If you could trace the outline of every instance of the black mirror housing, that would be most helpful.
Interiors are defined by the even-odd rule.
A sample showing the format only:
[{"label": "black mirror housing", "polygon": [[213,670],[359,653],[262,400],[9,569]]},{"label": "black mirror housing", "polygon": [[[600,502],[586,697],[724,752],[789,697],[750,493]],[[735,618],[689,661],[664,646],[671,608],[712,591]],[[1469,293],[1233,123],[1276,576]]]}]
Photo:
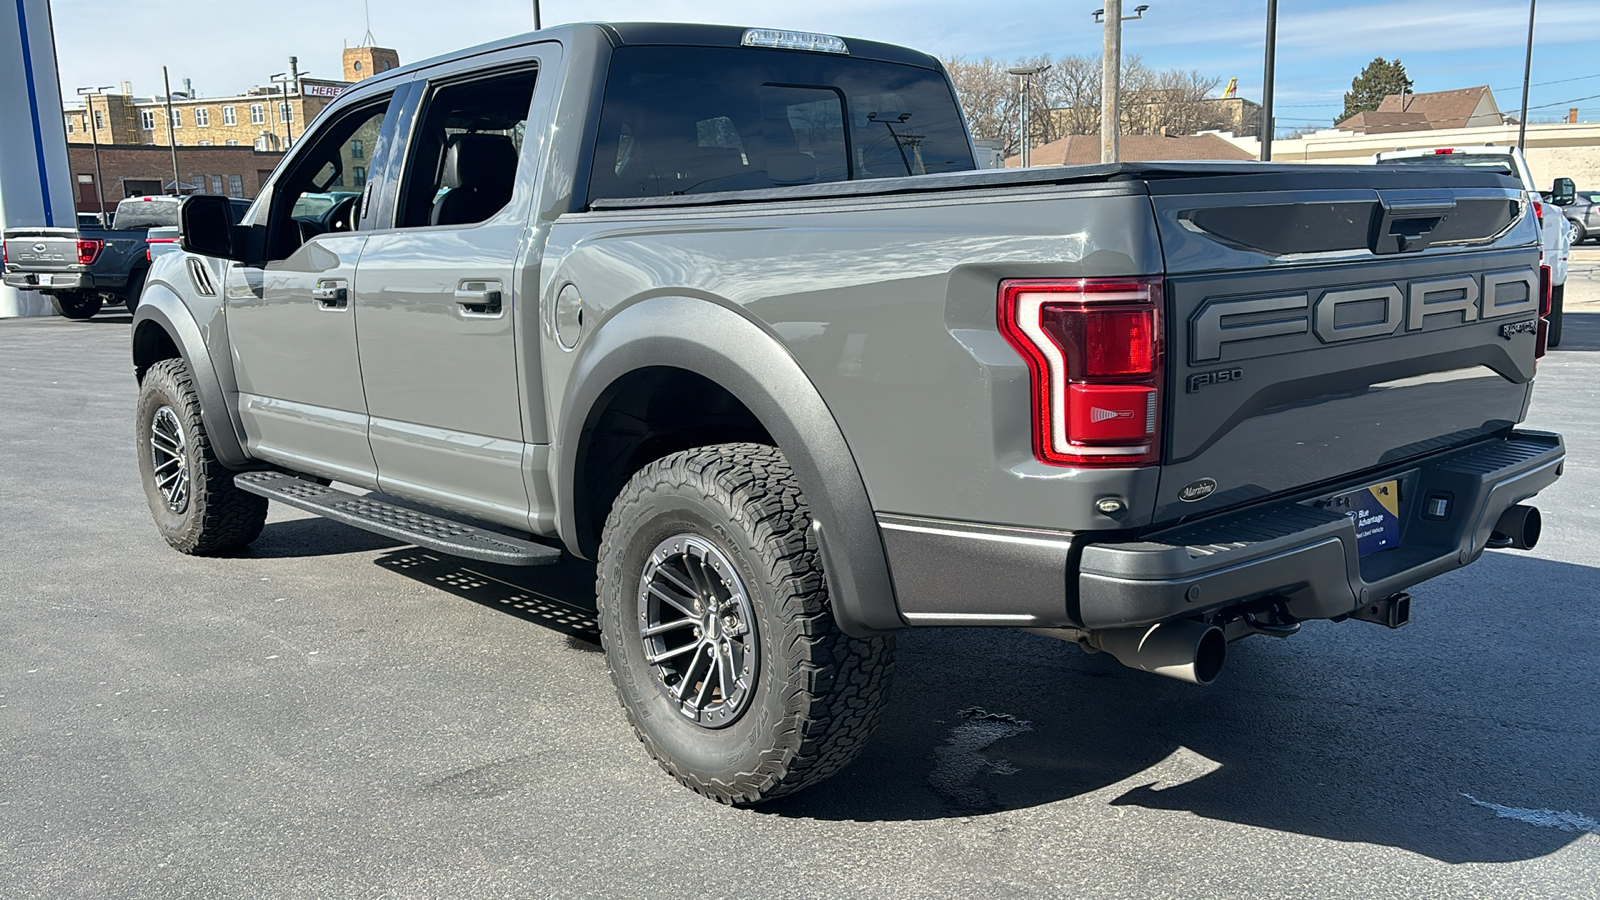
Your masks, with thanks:
[{"label": "black mirror housing", "polygon": [[235,228],[230,203],[227,197],[216,195],[193,195],[184,200],[179,211],[180,247],[185,252],[237,261],[239,257],[235,239]]},{"label": "black mirror housing", "polygon": [[1554,180],[1551,191],[1551,203],[1560,206],[1565,206],[1573,204],[1576,198],[1576,190],[1574,181],[1570,178],[1562,177]]}]

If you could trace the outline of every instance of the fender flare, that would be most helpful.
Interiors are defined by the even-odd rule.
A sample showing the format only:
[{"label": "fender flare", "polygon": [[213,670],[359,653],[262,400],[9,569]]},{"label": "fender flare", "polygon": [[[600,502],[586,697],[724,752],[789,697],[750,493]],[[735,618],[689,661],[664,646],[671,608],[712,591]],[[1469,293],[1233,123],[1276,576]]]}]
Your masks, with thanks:
[{"label": "fender flare", "polygon": [[159,327],[169,337],[188,366],[200,400],[202,421],[217,459],[228,468],[246,468],[254,463],[245,450],[243,440],[228,409],[226,396],[199,326],[182,299],[166,285],[159,282],[149,282],[133,315],[131,350],[136,368],[138,364],[137,352],[143,327]]},{"label": "fender flare", "polygon": [[811,509],[836,620],[847,634],[863,638],[907,627],[898,612],[887,557],[864,481],[840,428],[814,384],[778,340],[738,312],[704,299],[659,295],[613,311],[584,341],[563,394],[553,456],[557,463],[551,474],[556,498],[556,526],[567,548],[580,549],[574,477],[579,453],[613,384],[636,369],[660,366],[699,373],[728,391],[754,414],[787,457]]}]

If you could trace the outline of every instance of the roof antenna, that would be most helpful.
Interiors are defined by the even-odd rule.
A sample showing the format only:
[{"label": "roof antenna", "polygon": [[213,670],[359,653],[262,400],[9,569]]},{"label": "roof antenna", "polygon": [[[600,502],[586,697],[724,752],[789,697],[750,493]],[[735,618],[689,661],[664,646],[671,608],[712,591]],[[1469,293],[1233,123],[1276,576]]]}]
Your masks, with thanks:
[{"label": "roof antenna", "polygon": [[361,46],[365,46],[369,47],[375,45],[375,38],[370,29],[370,0],[363,0],[364,4],[366,30],[363,36]]}]

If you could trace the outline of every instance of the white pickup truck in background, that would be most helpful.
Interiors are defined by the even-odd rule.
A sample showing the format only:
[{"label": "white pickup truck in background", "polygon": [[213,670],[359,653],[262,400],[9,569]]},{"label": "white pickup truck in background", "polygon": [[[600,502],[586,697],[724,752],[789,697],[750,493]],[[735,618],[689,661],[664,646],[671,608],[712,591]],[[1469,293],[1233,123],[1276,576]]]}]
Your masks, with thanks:
[{"label": "white pickup truck in background", "polygon": [[1483,145],[1479,146],[1403,149],[1375,154],[1375,162],[1379,164],[1468,166],[1501,168],[1519,179],[1532,198],[1533,206],[1540,225],[1544,259],[1552,285],[1547,347],[1554,348],[1560,345],[1562,332],[1565,284],[1571,245],[1569,223],[1561,211],[1545,209],[1550,203],[1561,205],[1561,194],[1565,195],[1569,204],[1574,191],[1571,179],[1557,179],[1551,191],[1543,192],[1536,186],[1524,155],[1518,147]]}]

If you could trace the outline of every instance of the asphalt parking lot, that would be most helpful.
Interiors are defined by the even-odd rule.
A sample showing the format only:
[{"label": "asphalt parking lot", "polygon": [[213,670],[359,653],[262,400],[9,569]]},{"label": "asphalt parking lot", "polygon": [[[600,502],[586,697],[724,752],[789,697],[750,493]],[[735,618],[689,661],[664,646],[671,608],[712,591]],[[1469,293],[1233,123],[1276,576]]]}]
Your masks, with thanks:
[{"label": "asphalt parking lot", "polygon": [[649,760],[624,723],[595,642],[591,571],[576,563],[556,570],[509,570],[440,556],[277,507],[262,538],[238,559],[194,559],[169,551],[151,524],[134,468],[127,315],[0,321],[0,897],[1263,897],[1600,897],[1600,274],[1600,248],[1575,251],[1565,346],[1542,361],[1530,425],[1564,431],[1570,452],[1563,480],[1538,500],[1547,528],[1536,552],[1491,551],[1479,564],[1417,587],[1413,624],[1394,632],[1367,623],[1312,623],[1291,640],[1255,638],[1233,645],[1223,679],[1205,690],[1136,672],[1050,639],[1013,631],[919,630],[900,639],[896,685],[885,725],[853,768],[807,793],[755,810],[724,809],[679,787]]}]

